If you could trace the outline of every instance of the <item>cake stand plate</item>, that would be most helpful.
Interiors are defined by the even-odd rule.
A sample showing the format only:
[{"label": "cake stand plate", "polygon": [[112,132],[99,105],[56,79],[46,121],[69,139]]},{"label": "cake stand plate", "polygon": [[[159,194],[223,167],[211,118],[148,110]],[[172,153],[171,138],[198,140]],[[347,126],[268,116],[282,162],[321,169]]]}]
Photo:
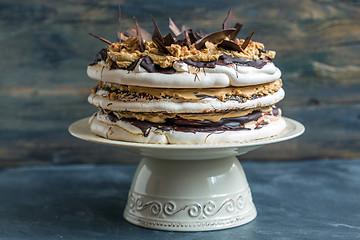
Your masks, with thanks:
[{"label": "cake stand plate", "polygon": [[73,123],[69,128],[69,132],[76,137],[88,141],[121,147],[128,151],[140,154],[143,158],[138,166],[129,192],[127,204],[124,213],[124,218],[131,223],[143,227],[161,230],[180,231],[203,231],[229,228],[245,224],[253,220],[257,214],[252,198],[251,192],[243,169],[236,156],[244,154],[266,144],[274,143],[291,139],[301,135],[305,129],[301,123],[285,117],[286,128],[278,134],[268,138],[244,142],[200,145],[172,144],[165,145],[128,142],[105,139],[92,133],[89,127],[88,118]]}]

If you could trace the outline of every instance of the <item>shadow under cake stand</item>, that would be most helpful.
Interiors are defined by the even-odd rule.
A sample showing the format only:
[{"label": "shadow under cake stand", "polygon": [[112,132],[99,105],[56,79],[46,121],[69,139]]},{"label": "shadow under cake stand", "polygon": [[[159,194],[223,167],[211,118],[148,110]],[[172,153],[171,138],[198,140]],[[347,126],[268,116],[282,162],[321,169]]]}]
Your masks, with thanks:
[{"label": "shadow under cake stand", "polygon": [[287,127],[281,132],[273,137],[245,142],[201,145],[170,144],[166,145],[126,142],[106,139],[93,134],[89,127],[88,118],[74,122],[69,128],[69,132],[76,137],[88,141],[121,147],[128,151],[138,153],[143,157],[137,168],[129,193],[126,207],[124,213],[124,217],[128,222],[143,227],[161,230],[178,231],[202,231],[224,229],[242,225],[252,221],[257,214],[252,198],[251,192],[243,169],[236,156],[244,154],[266,144],[274,143],[291,139],[301,135],[305,129],[302,124],[294,120],[284,117]]}]

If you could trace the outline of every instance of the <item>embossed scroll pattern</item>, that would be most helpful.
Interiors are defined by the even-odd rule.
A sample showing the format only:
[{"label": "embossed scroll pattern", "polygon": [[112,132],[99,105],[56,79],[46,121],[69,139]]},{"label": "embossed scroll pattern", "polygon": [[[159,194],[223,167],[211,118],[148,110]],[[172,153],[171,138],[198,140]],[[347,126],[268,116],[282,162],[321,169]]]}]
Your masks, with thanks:
[{"label": "embossed scroll pattern", "polygon": [[128,211],[134,214],[143,212],[145,211],[153,217],[170,218],[181,213],[186,215],[191,218],[200,218],[204,219],[214,217],[220,212],[225,211],[229,214],[234,214],[244,209],[247,203],[252,201],[250,189],[246,190],[230,196],[214,198],[209,200],[185,201],[187,200],[169,200],[165,199],[160,201],[158,200],[153,200],[139,194],[133,193],[129,194],[128,201]]}]

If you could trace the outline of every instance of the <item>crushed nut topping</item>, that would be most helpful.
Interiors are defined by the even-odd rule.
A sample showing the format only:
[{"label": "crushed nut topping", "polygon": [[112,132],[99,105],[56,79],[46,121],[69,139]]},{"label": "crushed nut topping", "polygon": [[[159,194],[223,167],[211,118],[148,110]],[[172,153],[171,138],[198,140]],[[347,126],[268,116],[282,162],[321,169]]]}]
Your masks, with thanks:
[{"label": "crushed nut topping", "polygon": [[[149,56],[153,63],[163,68],[172,67],[175,61],[181,61],[188,59],[193,61],[206,62],[218,60],[221,55],[226,54],[232,57],[254,60],[262,59],[271,61],[275,56],[277,52],[265,50],[264,44],[251,40],[254,34],[254,32],[244,39],[236,38],[236,36],[240,30],[239,25],[243,26],[237,22],[234,28],[229,28],[231,20],[228,15],[223,26],[223,30],[206,35],[201,32],[196,32],[185,26],[181,27],[182,31],[178,31],[174,22],[170,18],[169,28],[174,32],[175,36],[170,33],[163,37],[154,19],[152,19],[154,23],[154,33],[151,39],[142,38],[142,36],[152,36],[139,27],[136,21],[136,27],[128,30],[124,33],[116,33],[120,38],[118,42],[112,43],[105,39],[92,34],[91,35],[109,44],[106,49],[107,53],[106,63],[111,70],[116,63],[117,68],[126,68],[143,57]],[[139,35],[138,31],[142,32]]]}]

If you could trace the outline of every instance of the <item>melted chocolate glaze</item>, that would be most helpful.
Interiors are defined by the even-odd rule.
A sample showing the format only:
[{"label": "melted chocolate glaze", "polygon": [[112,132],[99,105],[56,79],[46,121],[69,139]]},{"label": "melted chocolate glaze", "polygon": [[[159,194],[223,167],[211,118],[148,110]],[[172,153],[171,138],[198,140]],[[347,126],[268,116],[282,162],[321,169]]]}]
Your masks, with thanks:
[{"label": "melted chocolate glaze", "polygon": [[[272,60],[268,58],[264,59],[250,60],[249,59],[233,57],[224,53],[218,60],[205,62],[203,61],[195,61],[188,59],[184,59],[183,62],[189,65],[194,66],[200,68],[215,68],[216,65],[226,65],[235,64],[239,66],[246,66],[253,67],[259,69],[263,67]],[[140,64],[144,69],[151,73],[158,73],[173,74],[177,71],[171,67],[165,68],[161,68],[160,66],[153,63],[149,56],[143,58]]]},{"label": "melted chocolate glaze", "polygon": [[174,68],[170,67],[166,68],[162,68],[158,65],[154,64],[149,56],[145,56],[140,63],[141,68],[142,67],[150,73],[160,73],[169,74],[173,74],[177,71]]},{"label": "melted chocolate glaze", "polygon": [[223,55],[219,57],[218,62],[217,64],[222,65],[235,64],[241,66],[246,66],[253,67],[259,69],[260,69],[266,65],[266,64],[271,61],[269,59],[259,60],[261,59],[254,60],[250,60],[243,58],[233,57],[229,55],[225,54],[223,54]]},{"label": "melted chocolate glaze", "polygon": [[[212,61],[195,61],[188,59],[184,59],[183,62],[189,65],[194,66],[200,68],[215,68],[216,65],[221,65],[223,66],[233,64],[240,66],[246,66],[253,67],[259,69],[263,68],[268,62],[272,62],[270,58],[260,59],[254,60],[250,60],[243,58],[232,57],[231,55],[223,54],[218,60]],[[172,67],[162,68],[158,65],[154,64],[149,56],[145,56],[140,62],[140,66],[150,73],[154,73],[173,74],[177,71]],[[102,60],[106,61],[107,57],[107,49],[102,49],[96,56],[95,61],[89,65],[92,66],[96,64]],[[126,70],[131,71],[133,70],[140,59],[135,61],[125,68],[120,68],[114,61],[110,67],[110,70],[117,69],[122,69]]]},{"label": "melted chocolate glaze", "polygon": [[201,61],[195,61],[188,59],[184,59],[183,62],[189,65],[194,66],[200,68],[215,68],[215,64],[216,65],[218,61],[216,61],[218,60],[205,62]]},{"label": "melted chocolate glaze", "polygon": [[[208,132],[210,133],[218,131],[229,131],[250,130],[245,128],[245,124],[252,121],[256,121],[264,115],[268,115],[279,116],[280,112],[278,108],[274,108],[271,112],[264,113],[260,111],[255,111],[250,114],[241,117],[227,118],[222,119],[217,122],[212,122],[208,120],[201,121],[197,120],[189,120],[178,117],[172,118],[167,118],[165,123],[153,123],[149,121],[143,121],[133,118],[121,118],[122,121],[125,121],[137,127],[142,131],[144,136],[148,136],[151,128],[156,128],[165,131],[169,131],[171,130],[183,132],[190,132],[194,133],[199,132]],[[115,122],[120,120],[114,113],[110,112],[108,115],[110,121]],[[261,127],[261,123],[257,128]],[[266,124],[265,122],[262,124]]]}]

